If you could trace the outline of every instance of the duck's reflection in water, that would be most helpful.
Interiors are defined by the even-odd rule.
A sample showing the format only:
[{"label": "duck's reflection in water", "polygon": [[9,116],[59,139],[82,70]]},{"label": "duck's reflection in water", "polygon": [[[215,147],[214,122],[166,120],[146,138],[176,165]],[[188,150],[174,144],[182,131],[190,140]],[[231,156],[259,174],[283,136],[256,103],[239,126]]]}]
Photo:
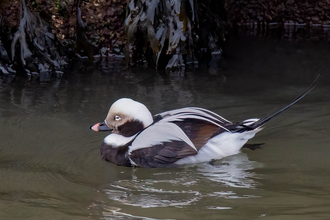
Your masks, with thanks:
[{"label": "duck's reflection in water", "polygon": [[[226,199],[245,198],[253,196],[234,190],[247,189],[253,189],[258,186],[257,177],[253,170],[263,165],[249,160],[245,153],[241,153],[218,161],[210,163],[197,164],[174,169],[136,169],[132,170],[132,179],[118,180],[113,182],[105,187],[101,192],[104,198],[108,198],[108,201],[99,201],[91,205],[89,208],[95,215],[95,211],[104,218],[122,217],[147,218],[135,215],[136,208],[178,207],[179,208],[190,206],[199,207],[202,200],[216,197]],[[211,205],[209,209],[230,209],[233,207],[220,207]]]},{"label": "duck's reflection in water", "polygon": [[197,165],[197,169],[201,175],[210,180],[224,184],[224,185],[236,188],[254,188],[259,184],[253,179],[258,177],[256,175],[252,170],[256,168],[262,167],[262,164],[254,161],[250,161],[245,153],[241,153],[236,155],[235,155],[207,164],[208,163]]}]

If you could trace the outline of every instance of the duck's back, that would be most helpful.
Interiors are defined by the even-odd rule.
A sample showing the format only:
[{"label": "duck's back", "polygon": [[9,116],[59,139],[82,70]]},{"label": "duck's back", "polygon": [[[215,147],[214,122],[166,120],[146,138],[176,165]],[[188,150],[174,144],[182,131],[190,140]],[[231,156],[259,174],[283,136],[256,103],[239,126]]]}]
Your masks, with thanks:
[{"label": "duck's back", "polygon": [[[218,158],[219,155],[223,155],[213,144],[218,141],[209,142],[223,133],[230,133],[226,126],[230,126],[234,124],[213,113],[205,112],[208,110],[193,108],[186,108],[163,113],[156,116],[155,123],[144,130],[136,137],[129,149],[129,157],[137,166],[148,167],[169,167],[184,163],[190,163],[203,162]],[[216,153],[211,153],[210,149],[217,150],[219,151]],[[207,142],[211,148],[204,149]]]}]

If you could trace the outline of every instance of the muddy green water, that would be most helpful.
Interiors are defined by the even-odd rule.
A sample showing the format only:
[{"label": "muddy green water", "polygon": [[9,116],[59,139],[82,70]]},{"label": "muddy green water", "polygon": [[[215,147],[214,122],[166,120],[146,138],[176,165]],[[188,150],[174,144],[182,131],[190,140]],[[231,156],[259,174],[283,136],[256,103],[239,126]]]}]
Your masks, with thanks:
[{"label": "muddy green water", "polygon": [[[147,69],[115,70],[105,73],[95,70],[76,71],[61,80],[42,84],[19,79],[9,84],[0,81],[0,219],[48,219],[241,219],[271,219],[291,220],[330,219],[330,61],[329,44],[322,42],[279,42],[251,37],[244,39],[232,39],[226,47],[226,58],[217,63],[211,63],[211,69],[187,70],[185,75],[176,73],[166,74]],[[181,167],[173,169],[148,169],[119,167],[101,160],[98,148],[106,134],[89,131],[89,126],[104,119],[112,102],[122,97],[130,97],[147,105],[152,113],[188,106],[197,106],[207,108],[232,121],[239,121],[255,117],[262,117],[296,97],[313,81],[317,74],[321,74],[319,85],[306,97],[287,111],[268,123],[263,131],[248,143],[265,143],[262,148],[254,151],[246,149],[239,154],[214,162]]]}]

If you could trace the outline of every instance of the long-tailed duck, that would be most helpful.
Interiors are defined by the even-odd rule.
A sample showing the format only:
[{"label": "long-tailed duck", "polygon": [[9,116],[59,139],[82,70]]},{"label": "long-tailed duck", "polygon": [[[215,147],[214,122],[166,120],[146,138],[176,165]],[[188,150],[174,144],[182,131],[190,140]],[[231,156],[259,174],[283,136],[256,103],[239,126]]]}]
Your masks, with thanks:
[{"label": "long-tailed duck", "polygon": [[199,163],[221,158],[239,153],[244,144],[263,128],[260,127],[276,116],[296,103],[311,91],[315,86],[315,81],[306,90],[288,105],[271,115],[260,119],[256,118],[248,119],[242,122],[234,123],[229,121],[215,113],[206,109],[194,107],[190,107],[173,110],[157,114],[153,116],[145,105],[128,98],[122,98],[113,103],[105,120],[92,126],[91,129],[95,131],[112,131],[104,140],[101,146],[101,150],[102,159],[115,164],[123,166],[154,167],[171,167],[183,164]]}]

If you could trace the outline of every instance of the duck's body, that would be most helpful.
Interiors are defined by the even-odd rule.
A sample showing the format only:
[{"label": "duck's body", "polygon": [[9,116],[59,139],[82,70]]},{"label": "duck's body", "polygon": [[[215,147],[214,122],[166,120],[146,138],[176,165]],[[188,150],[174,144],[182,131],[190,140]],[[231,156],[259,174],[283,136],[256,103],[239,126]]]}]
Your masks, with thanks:
[{"label": "duck's body", "polygon": [[261,119],[250,119],[237,123],[233,123],[211,111],[201,108],[189,107],[165,112],[158,114],[153,117],[147,108],[141,103],[125,98],[117,100],[111,107],[106,120],[91,127],[94,131],[105,130],[112,130],[112,133],[107,136],[104,140],[101,147],[101,154],[103,159],[112,163],[123,166],[156,167],[171,167],[182,164],[200,163],[222,158],[231,155],[237,154],[245,143],[261,130],[262,125],[303,98],[314,87],[312,84],[306,91],[299,96],[291,103],[272,115]]},{"label": "duck's body", "polygon": [[[249,125],[252,122],[245,122],[241,124],[234,124],[213,113],[201,108],[185,108],[166,112],[156,115],[153,119],[154,122],[145,128],[133,135],[129,135],[113,133],[106,137],[101,147],[101,154],[104,160],[120,165],[127,166],[154,167],[168,167],[180,164],[197,163],[209,161],[238,153],[240,149],[259,129],[244,128],[244,124]],[[136,102],[129,99],[121,99],[116,102],[124,102]],[[244,129],[244,132],[233,132],[233,129]],[[143,123],[139,122],[130,122],[130,124],[137,124],[141,123],[141,128]]]}]

